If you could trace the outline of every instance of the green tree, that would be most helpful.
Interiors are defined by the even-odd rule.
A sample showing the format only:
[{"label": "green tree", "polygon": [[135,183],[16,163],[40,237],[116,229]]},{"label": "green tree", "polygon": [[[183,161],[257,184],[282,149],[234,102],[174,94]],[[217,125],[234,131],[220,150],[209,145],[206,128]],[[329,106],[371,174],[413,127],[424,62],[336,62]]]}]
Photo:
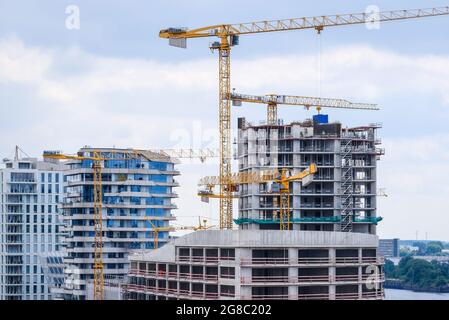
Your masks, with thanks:
[{"label": "green tree", "polygon": [[386,277],[389,278],[396,278],[397,276],[396,267],[392,261],[390,260],[386,260],[385,263],[384,268]]},{"label": "green tree", "polygon": [[436,261],[429,262],[421,259],[415,259],[411,257],[404,257],[400,262],[395,271],[397,277],[403,280],[407,284],[421,288],[437,288],[448,285],[449,281],[449,265],[447,264],[440,263]]},{"label": "green tree", "polygon": [[433,241],[435,242],[429,242],[426,247],[426,254],[433,255],[440,254],[442,251],[443,247],[444,247],[442,243],[438,241]]}]

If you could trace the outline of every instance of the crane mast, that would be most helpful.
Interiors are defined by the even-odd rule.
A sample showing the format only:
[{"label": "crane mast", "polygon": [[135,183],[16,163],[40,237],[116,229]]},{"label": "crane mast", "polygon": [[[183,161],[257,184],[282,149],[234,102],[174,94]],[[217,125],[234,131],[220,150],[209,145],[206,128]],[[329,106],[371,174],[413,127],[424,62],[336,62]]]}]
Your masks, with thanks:
[{"label": "crane mast", "polygon": [[[171,28],[160,30],[159,37],[169,39],[170,45],[182,48],[187,48],[187,39],[214,37],[218,37],[219,41],[212,44],[209,48],[219,51],[219,118],[220,144],[220,168],[219,173],[221,182],[220,187],[220,229],[232,229],[233,224],[232,219],[233,212],[231,190],[231,185],[226,183],[231,173],[231,104],[229,99],[231,75],[231,50],[232,46],[239,44],[239,36],[254,34],[273,32],[314,29],[319,33],[326,27],[353,25],[430,17],[449,14],[449,6],[445,7],[387,11],[374,15],[367,13],[362,13],[309,17],[231,24],[226,24],[210,26],[189,30],[185,28]],[[271,122],[275,119],[276,114],[272,105],[268,116]]]}]

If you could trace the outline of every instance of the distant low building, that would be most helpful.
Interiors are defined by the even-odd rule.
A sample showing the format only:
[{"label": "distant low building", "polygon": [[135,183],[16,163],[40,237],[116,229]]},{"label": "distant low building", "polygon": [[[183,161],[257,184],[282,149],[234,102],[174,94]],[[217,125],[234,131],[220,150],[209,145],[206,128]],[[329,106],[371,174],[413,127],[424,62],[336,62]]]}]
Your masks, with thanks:
[{"label": "distant low building", "polygon": [[419,251],[419,247],[415,246],[407,245],[400,245],[400,250],[411,253],[417,253]]},{"label": "distant low building", "polygon": [[399,239],[395,238],[396,239],[380,239],[379,242],[379,254],[384,257],[389,258],[398,257],[400,256],[400,252]]}]

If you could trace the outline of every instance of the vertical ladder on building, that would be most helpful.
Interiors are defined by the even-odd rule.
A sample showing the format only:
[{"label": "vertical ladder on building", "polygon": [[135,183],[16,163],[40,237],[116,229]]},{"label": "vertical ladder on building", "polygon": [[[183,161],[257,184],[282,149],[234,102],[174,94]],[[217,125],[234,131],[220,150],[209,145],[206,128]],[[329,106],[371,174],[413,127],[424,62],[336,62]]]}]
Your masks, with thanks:
[{"label": "vertical ladder on building", "polygon": [[341,157],[342,161],[341,172],[341,223],[340,228],[342,232],[353,232],[353,173],[352,146],[352,139],[348,138],[342,138],[341,143]]}]

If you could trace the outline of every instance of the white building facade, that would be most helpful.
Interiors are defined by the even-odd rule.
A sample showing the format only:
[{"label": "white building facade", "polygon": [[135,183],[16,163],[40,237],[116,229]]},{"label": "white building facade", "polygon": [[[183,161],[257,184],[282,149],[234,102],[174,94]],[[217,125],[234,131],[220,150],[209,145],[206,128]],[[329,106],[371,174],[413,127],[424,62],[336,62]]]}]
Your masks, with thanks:
[{"label": "white building facade", "polygon": [[0,169],[0,300],[51,300],[50,285],[44,274],[42,263],[42,256],[57,252],[61,249],[61,236],[59,213],[59,204],[62,200],[63,192],[63,166],[55,162],[41,161],[34,158],[26,158],[20,159],[16,156],[13,160],[4,159],[4,168]]}]

